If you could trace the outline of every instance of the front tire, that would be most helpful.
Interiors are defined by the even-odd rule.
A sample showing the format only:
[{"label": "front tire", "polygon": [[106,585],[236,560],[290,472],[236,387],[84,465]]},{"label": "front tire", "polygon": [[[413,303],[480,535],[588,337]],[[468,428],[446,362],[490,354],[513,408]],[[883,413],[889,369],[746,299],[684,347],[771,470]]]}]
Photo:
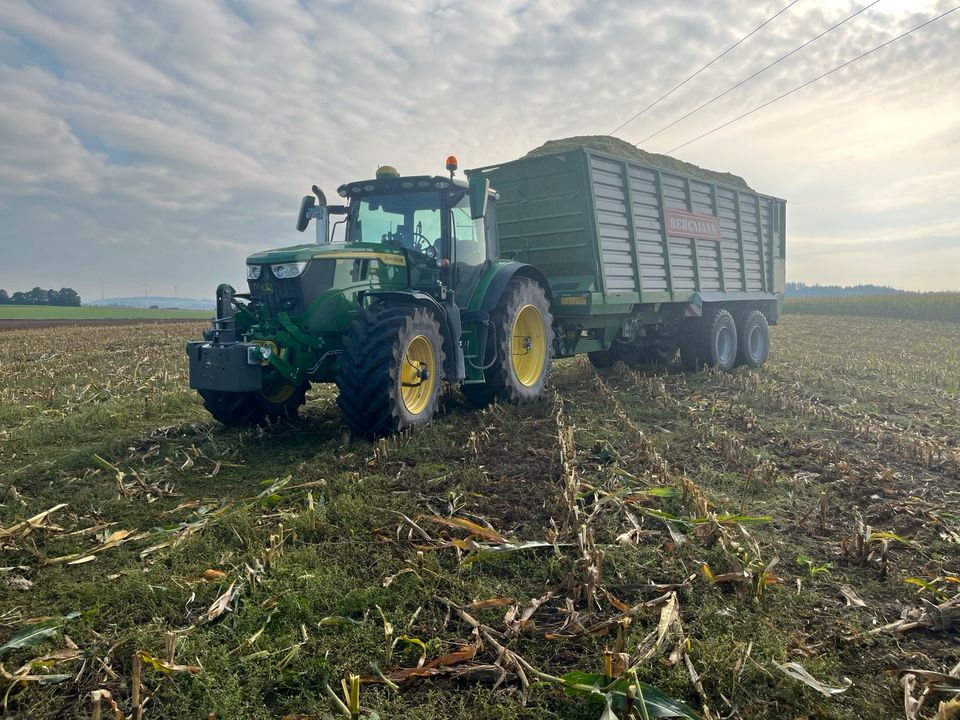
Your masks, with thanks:
[{"label": "front tire", "polygon": [[207,390],[197,390],[204,402],[204,406],[216,420],[225,425],[236,427],[249,427],[263,424],[267,419],[294,419],[298,414],[299,408],[306,403],[306,393],[309,388],[309,383],[304,383],[298,387],[287,385],[267,386],[263,391],[245,392],[230,392]]},{"label": "front tire", "polygon": [[544,288],[532,279],[520,277],[511,280],[491,317],[495,330],[495,345],[497,356],[492,366],[485,373],[485,383],[481,385],[462,385],[462,392],[473,406],[482,406],[496,399],[518,404],[530,403],[540,398],[544,390],[552,363],[554,337],[553,320]]},{"label": "front tire", "polygon": [[342,411],[344,420],[352,433],[366,437],[374,437],[429,423],[438,408],[445,356],[439,322],[433,314],[421,307],[375,305],[358,315],[344,340],[344,351],[340,358],[340,368],[335,380],[340,393],[337,401]]}]

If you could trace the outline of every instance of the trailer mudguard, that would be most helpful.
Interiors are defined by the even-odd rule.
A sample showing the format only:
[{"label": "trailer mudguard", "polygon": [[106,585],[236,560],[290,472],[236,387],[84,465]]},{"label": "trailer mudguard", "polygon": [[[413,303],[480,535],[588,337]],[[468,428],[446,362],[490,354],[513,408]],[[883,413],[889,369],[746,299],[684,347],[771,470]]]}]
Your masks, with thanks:
[{"label": "trailer mudguard", "polygon": [[460,311],[455,302],[441,303],[427,293],[416,290],[372,290],[364,292],[358,296],[361,304],[365,298],[378,298],[390,303],[399,304],[421,305],[435,313],[440,322],[443,339],[448,350],[444,370],[447,378],[454,382],[460,382],[466,377],[464,356],[460,341],[462,331]]}]

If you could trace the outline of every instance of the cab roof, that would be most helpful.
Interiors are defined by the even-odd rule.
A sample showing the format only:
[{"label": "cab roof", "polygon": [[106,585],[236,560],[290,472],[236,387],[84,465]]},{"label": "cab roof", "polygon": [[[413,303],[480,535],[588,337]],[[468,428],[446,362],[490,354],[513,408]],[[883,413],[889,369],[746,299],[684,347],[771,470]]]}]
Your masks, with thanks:
[{"label": "cab roof", "polygon": [[351,197],[387,191],[393,192],[404,191],[413,192],[431,190],[447,190],[454,187],[466,190],[468,186],[467,182],[459,178],[452,178],[441,176],[425,176],[391,176],[345,183],[338,188],[338,194],[342,197]]}]

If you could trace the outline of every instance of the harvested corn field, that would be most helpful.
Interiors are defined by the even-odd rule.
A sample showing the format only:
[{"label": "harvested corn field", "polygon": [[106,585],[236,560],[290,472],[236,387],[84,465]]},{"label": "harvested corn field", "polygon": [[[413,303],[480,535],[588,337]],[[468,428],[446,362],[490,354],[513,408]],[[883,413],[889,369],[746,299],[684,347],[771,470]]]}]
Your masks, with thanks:
[{"label": "harvested corn field", "polygon": [[432,426],[374,443],[350,440],[329,387],[315,385],[300,419],[242,433],[213,423],[187,386],[183,342],[201,332],[195,324],[15,331],[0,334],[0,460],[2,464],[0,642],[6,714],[27,717],[111,717],[114,711],[150,718],[195,717],[256,718],[350,716],[393,718],[599,718],[635,716],[727,718],[896,718],[932,718],[960,689],[960,325],[876,319],[788,316],[773,330],[775,354],[761,371],[689,374],[621,364],[599,372],[581,358],[556,362],[547,398],[536,405],[471,411],[452,390]]}]

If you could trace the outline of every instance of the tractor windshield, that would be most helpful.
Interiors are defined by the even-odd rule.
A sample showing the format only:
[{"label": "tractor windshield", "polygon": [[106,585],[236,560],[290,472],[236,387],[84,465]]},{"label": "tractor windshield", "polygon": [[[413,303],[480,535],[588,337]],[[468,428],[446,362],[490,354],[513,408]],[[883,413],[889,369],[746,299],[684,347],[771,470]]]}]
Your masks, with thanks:
[{"label": "tractor windshield", "polygon": [[430,247],[436,247],[439,251],[439,241],[442,235],[441,224],[441,202],[439,193],[430,191],[371,195],[354,197],[351,203],[348,221],[347,237],[349,242],[386,243],[404,247],[409,250],[424,252]]}]

